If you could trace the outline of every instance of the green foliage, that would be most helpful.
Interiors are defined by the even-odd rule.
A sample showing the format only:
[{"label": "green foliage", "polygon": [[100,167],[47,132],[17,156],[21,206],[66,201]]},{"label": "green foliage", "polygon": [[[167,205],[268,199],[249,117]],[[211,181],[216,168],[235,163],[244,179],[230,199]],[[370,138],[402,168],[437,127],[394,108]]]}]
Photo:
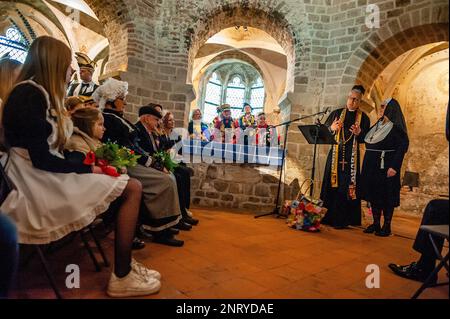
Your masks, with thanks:
[{"label": "green foliage", "polygon": [[164,151],[158,151],[160,152],[155,152],[152,156],[154,160],[161,163],[168,171],[173,172],[178,166],[178,164],[172,160],[172,159],[169,153]]},{"label": "green foliage", "polygon": [[100,160],[106,160],[109,165],[113,166],[119,169],[133,167],[137,165],[137,161],[141,156],[136,154],[131,150],[125,147],[119,146],[118,144],[110,142],[106,142],[102,147],[98,148],[95,152],[96,158]]}]

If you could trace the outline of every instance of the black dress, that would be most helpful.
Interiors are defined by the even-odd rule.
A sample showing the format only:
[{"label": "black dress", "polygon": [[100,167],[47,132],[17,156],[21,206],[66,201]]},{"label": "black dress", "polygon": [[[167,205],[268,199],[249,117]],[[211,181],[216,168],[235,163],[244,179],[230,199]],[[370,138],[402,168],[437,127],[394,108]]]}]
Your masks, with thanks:
[{"label": "black dress", "polygon": [[[401,168],[404,156],[408,148],[409,142],[408,138],[404,131],[393,125],[392,129],[383,140],[372,144],[366,138],[366,152],[364,158],[360,185],[361,187],[361,198],[371,203],[372,206],[377,208],[398,207],[400,203],[400,187],[401,189],[400,176]],[[387,170],[392,167],[397,173],[394,177],[387,177]],[[382,166],[382,159],[384,149],[384,163]]]},{"label": "black dress", "polygon": [[[332,162],[332,153],[333,149],[331,149],[328,155],[324,173],[322,188],[320,197],[328,211],[321,223],[337,227],[342,227],[351,225],[356,226],[361,225],[361,203],[359,194],[360,164],[360,152],[358,144],[356,172],[356,199],[352,200],[348,198],[348,191],[351,180],[351,171],[350,166],[354,136],[346,143],[345,151],[345,155],[343,153],[343,147],[339,147],[338,162],[338,187],[333,188],[331,184]],[[361,132],[357,138],[357,142],[364,143],[364,138],[370,126],[370,120],[366,114],[362,113],[360,126]],[[351,112],[347,111],[343,128],[347,139],[351,133],[349,129],[355,122],[357,112]],[[342,108],[332,112],[328,118],[325,124],[330,127],[335,118],[339,118],[344,109]],[[342,170],[342,163],[343,154],[345,157],[344,169]]]}]

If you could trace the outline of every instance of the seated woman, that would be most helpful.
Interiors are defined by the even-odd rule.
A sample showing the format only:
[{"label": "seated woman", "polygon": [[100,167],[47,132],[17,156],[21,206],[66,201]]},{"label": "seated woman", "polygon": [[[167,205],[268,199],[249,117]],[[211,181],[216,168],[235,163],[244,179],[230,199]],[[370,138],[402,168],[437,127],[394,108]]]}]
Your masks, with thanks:
[{"label": "seated woman", "polygon": [[160,274],[145,267],[132,259],[131,250],[141,196],[141,186],[139,182],[123,174],[119,179],[102,174],[99,167],[69,162],[63,155],[62,150],[72,130],[72,123],[66,115],[63,102],[67,84],[73,71],[71,67],[71,50],[62,42],[50,37],[38,37],[32,44],[18,79],[19,83],[14,87],[4,105],[2,120],[5,132],[5,140],[10,148],[7,156],[2,157],[2,161],[13,188],[0,207],[0,211],[9,216],[16,224],[20,244],[47,244],[60,239],[73,231],[77,231],[91,224],[98,215],[106,211],[112,201],[121,196],[122,202],[117,214],[115,237],[115,253],[114,268],[106,292],[113,297],[139,296],[157,292],[160,288]]},{"label": "seated woman", "polygon": [[125,118],[123,113],[126,105],[126,96],[128,93],[128,83],[110,78],[109,78],[94,92],[93,97],[103,111],[104,123],[106,130],[102,142],[113,141],[120,145],[133,150],[136,154],[141,156],[138,160],[138,164],[134,167],[128,169],[128,174],[141,182],[143,186],[143,192],[140,219],[142,223],[142,228],[153,233],[153,241],[157,243],[178,247],[182,246],[184,242],[175,238],[174,233],[169,230],[180,222],[181,218],[176,182],[173,176],[152,168],[153,158],[141,147],[137,128]]},{"label": "seated woman", "polygon": [[73,96],[65,99],[64,105],[69,114],[73,114],[76,111],[85,107],[83,100],[79,97],[75,96]]},{"label": "seated woman", "polygon": [[[21,69],[22,65],[21,63],[15,60],[8,58],[2,58],[0,61],[0,109],[1,111],[2,104],[6,99],[15,83]],[[0,157],[5,150],[6,150],[4,146],[4,138],[3,129],[0,124]]]},{"label": "seated woman", "polygon": [[195,109],[192,114],[192,118],[188,125],[188,132],[191,139],[198,139],[207,142],[210,140],[210,135],[209,128],[207,124],[201,121],[202,117],[202,114],[200,109]]},{"label": "seated woman", "polygon": [[[178,189],[179,190],[180,206],[183,218],[181,220],[190,225],[197,225],[199,221],[192,217],[191,213],[189,212],[191,195],[190,194],[190,187],[191,169],[181,162],[175,169],[174,173],[176,177]],[[159,146],[161,150],[169,151],[175,143],[181,139],[179,136],[174,139],[170,139],[174,132],[175,122],[174,115],[170,112],[167,112],[162,119],[162,130],[163,134],[159,138]]]},{"label": "seated woman", "polygon": [[[101,112],[97,109],[89,108],[83,108],[75,111],[72,115],[72,121],[74,124],[73,133],[69,140],[65,146],[66,151],[65,156],[69,160],[81,163],[85,160],[86,156],[90,151],[94,152],[104,144],[101,141],[105,131],[104,125],[104,119]],[[133,249],[141,249],[145,247],[145,243],[136,236],[133,241]]]}]

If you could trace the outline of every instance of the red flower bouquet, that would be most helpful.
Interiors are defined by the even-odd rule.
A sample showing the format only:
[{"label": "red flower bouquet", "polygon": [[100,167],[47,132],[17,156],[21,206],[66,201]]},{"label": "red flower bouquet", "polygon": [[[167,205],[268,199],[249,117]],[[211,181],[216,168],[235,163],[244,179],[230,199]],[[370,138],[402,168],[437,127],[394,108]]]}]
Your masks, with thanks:
[{"label": "red flower bouquet", "polygon": [[117,143],[108,142],[104,144],[94,152],[89,152],[86,156],[84,163],[86,165],[97,165],[102,169],[103,173],[110,176],[117,177],[122,173],[126,172],[126,168],[133,167],[137,164],[137,161],[140,157],[140,155],[136,155],[133,150],[118,145]]}]

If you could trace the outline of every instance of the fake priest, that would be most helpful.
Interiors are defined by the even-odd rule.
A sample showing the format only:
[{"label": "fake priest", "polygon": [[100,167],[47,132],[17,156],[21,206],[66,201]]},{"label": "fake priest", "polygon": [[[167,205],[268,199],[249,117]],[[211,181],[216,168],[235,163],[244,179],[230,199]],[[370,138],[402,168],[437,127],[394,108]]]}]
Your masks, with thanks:
[{"label": "fake priest", "polygon": [[95,62],[90,59],[86,54],[79,52],[75,52],[78,65],[80,69],[80,74],[81,82],[76,82],[70,85],[67,94],[69,96],[76,96],[91,97],[95,90],[99,87],[92,79],[93,74],[95,70]]},{"label": "fake priest", "polygon": [[365,92],[364,86],[357,85],[349,92],[345,108],[338,109],[332,112],[325,123],[329,128],[335,139],[338,144],[332,146],[327,159],[321,193],[321,198],[328,211],[322,221],[323,224],[327,224],[339,229],[343,229],[350,225],[361,225],[361,202],[358,189],[360,176],[360,153],[359,144],[364,142],[365,136],[370,126],[370,121],[367,115],[362,112],[359,108],[362,98]]}]

